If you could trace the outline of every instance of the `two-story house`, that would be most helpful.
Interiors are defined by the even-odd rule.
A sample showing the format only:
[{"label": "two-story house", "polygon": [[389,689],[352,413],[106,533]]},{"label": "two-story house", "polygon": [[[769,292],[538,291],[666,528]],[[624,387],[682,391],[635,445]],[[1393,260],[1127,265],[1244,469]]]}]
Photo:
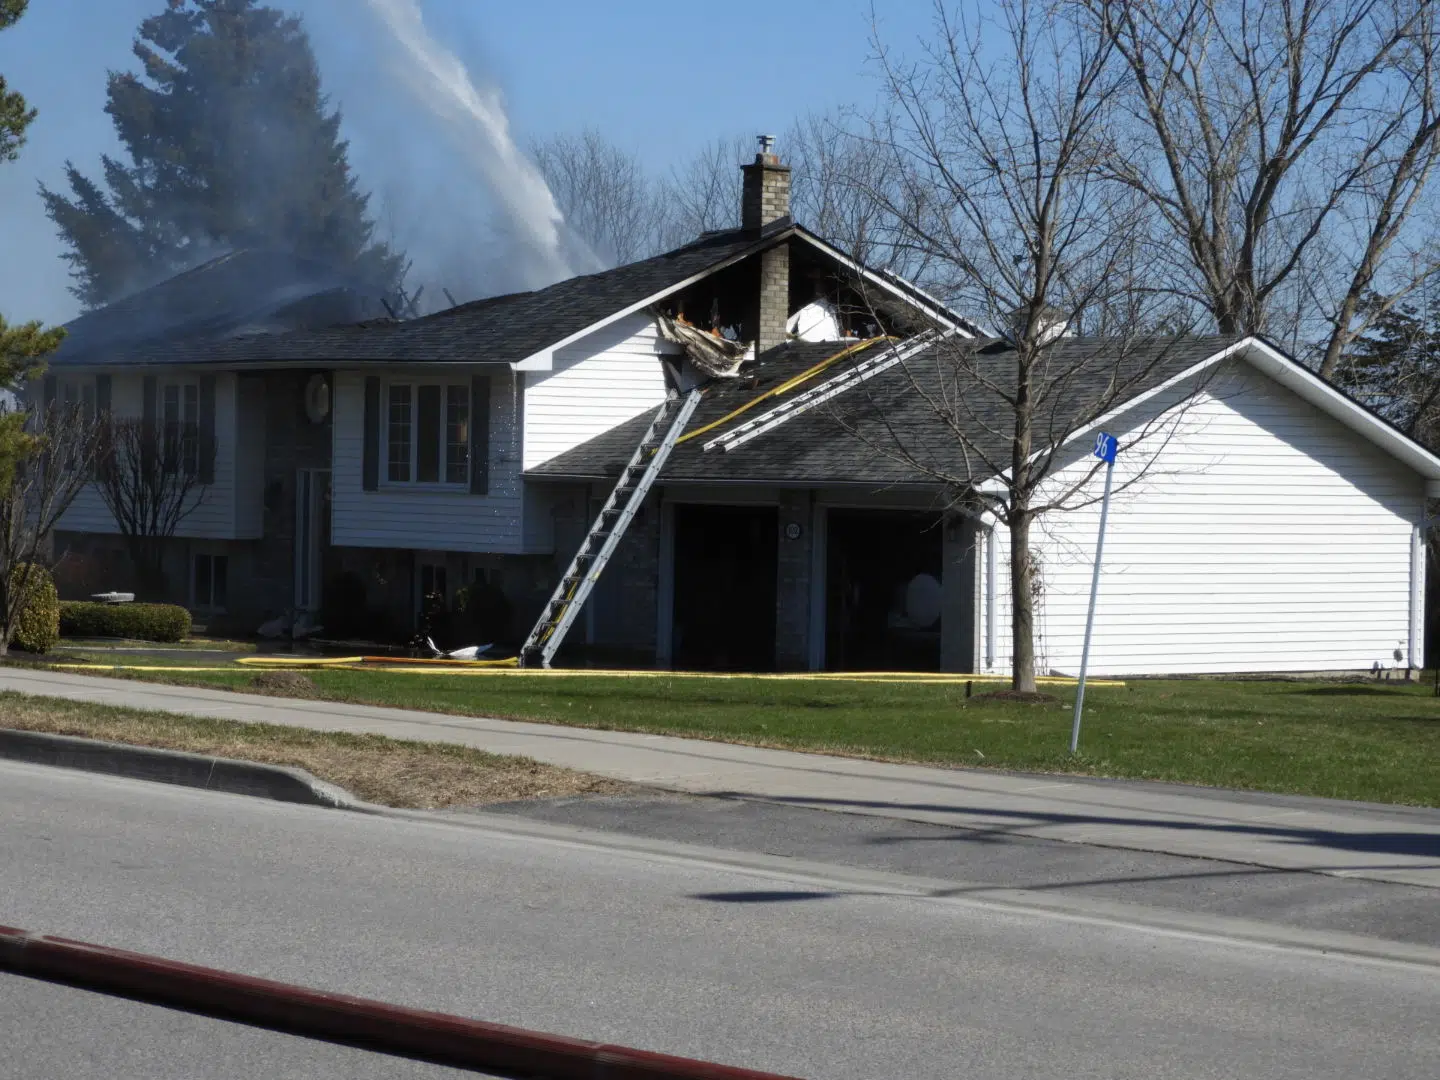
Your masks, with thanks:
[{"label": "two-story house", "polygon": [[[894,668],[1000,671],[1009,666],[1008,538],[1004,527],[915,459],[915,447],[960,469],[955,423],[1003,458],[1007,417],[998,391],[1014,358],[1009,349],[905,281],[866,268],[789,218],[789,170],[765,152],[745,168],[742,224],[651,259],[418,318],[242,327],[232,319],[225,333],[152,335],[123,346],[68,346],[51,366],[53,392],[117,412],[213,429],[217,453],[201,499],[173,543],[171,598],[250,627],[286,609],[320,610],[328,583],[347,573],[396,624],[410,624],[425,593],[449,593],[482,577],[512,600],[519,642],[672,385],[705,384],[703,400],[611,562],[571,638],[596,650],[664,666],[749,669]],[[1440,461],[1259,338],[1197,338],[1140,344],[1141,372],[1109,413],[1068,427],[1056,482],[1098,485],[1087,442],[1099,424],[1130,444],[1172,417],[1161,470],[1113,509],[1093,669],[1118,672],[1312,670],[1419,664],[1423,651],[1425,500],[1440,490]],[[1072,672],[1078,664],[1096,523],[1093,505],[1037,528],[1033,549],[1040,566],[1037,635],[1042,668]],[[104,504],[88,492],[66,517],[56,547],[79,572],[59,578],[71,590],[114,586],[123,564]],[[1115,369],[1102,342],[1061,338],[1049,347],[1075,371],[1076,409]],[[962,387],[965,410],[935,408],[955,384],[925,392],[945,362],[937,337],[972,348],[981,379]],[[999,476],[970,471],[974,486],[998,491]],[[911,458],[883,449],[901,432]]]}]

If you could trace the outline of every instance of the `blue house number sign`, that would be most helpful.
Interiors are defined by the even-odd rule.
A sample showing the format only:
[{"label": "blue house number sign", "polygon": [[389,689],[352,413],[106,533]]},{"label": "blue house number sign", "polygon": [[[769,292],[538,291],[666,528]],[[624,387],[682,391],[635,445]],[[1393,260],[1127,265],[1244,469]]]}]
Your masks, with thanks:
[{"label": "blue house number sign", "polygon": [[1118,444],[1115,436],[1102,432],[1096,435],[1093,453],[1095,457],[1107,463],[1111,464],[1115,463]]}]

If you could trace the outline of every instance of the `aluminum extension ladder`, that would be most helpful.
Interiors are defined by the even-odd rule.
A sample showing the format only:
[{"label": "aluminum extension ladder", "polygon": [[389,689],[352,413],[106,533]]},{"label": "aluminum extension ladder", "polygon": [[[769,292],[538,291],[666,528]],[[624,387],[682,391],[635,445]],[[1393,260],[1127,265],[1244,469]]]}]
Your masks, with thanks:
[{"label": "aluminum extension ladder", "polygon": [[672,389],[625,468],[618,481],[518,654],[520,667],[548,667],[661,470],[699,402],[702,392],[698,387],[683,395]]}]

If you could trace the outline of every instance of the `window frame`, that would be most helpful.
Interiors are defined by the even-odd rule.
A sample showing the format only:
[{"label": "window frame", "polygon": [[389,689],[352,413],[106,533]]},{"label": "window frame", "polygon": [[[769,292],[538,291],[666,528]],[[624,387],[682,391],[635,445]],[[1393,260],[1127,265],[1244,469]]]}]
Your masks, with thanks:
[{"label": "window frame", "polygon": [[[379,443],[380,455],[378,483],[383,488],[406,490],[423,490],[461,493],[469,490],[474,455],[471,387],[467,381],[458,381],[453,377],[429,376],[388,379],[382,382]],[[439,414],[434,436],[437,457],[436,480],[419,480],[421,387],[434,387],[439,389]],[[392,465],[399,463],[391,456],[396,442],[392,436],[393,413],[392,394],[396,387],[406,388],[409,396],[408,409],[406,479],[397,479],[392,476]],[[464,442],[450,441],[452,393],[464,411]],[[451,469],[450,451],[453,446],[464,446],[463,477],[455,480],[448,479]]]}]

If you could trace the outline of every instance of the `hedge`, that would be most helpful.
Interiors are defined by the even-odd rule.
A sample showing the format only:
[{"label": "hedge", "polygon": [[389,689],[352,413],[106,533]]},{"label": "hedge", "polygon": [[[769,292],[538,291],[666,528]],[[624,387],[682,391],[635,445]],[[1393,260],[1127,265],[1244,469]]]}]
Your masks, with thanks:
[{"label": "hedge", "polygon": [[[47,652],[58,642],[60,635],[59,603],[51,575],[47,569],[38,565],[31,565],[26,575],[25,596],[17,613],[11,634],[11,644],[25,651],[38,654]],[[18,565],[12,574],[12,587],[19,584],[15,577],[24,571]]]},{"label": "hedge", "polygon": [[94,602],[65,601],[60,604],[60,632],[67,637],[108,637],[165,642],[182,641],[190,633],[191,621],[189,611],[177,605],[135,603],[109,604]]}]

